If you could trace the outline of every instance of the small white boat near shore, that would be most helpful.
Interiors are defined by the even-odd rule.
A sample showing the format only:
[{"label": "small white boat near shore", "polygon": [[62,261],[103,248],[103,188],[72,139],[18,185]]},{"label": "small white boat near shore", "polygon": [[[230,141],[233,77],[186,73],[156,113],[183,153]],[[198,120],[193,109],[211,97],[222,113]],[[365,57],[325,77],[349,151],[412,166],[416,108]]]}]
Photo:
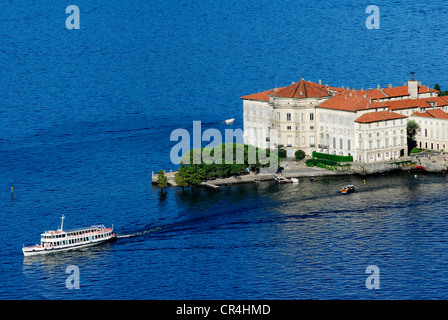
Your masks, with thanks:
[{"label": "small white boat near shore", "polygon": [[291,178],[292,183],[297,184],[299,183],[299,179],[295,178]]},{"label": "small white boat near shore", "polygon": [[235,118],[230,118],[232,119],[226,119],[224,122],[227,124],[233,123],[235,120]]},{"label": "small white boat near shore", "polygon": [[41,234],[41,243],[33,246],[23,247],[22,249],[24,256],[28,256],[42,254],[64,251],[92,246],[106,242],[115,240],[116,236],[113,230],[113,225],[111,228],[107,228],[103,225],[95,225],[88,227],[67,230],[63,230],[63,221],[66,216],[62,215],[61,220],[61,228],[54,231],[46,231]]}]

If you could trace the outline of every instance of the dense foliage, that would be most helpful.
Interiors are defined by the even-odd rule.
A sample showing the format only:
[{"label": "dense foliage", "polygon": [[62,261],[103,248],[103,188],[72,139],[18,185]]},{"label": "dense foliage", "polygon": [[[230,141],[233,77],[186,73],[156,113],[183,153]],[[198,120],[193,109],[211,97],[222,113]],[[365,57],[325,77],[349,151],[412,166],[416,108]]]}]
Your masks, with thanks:
[{"label": "dense foliage", "polygon": [[296,161],[299,161],[305,158],[306,155],[304,151],[302,150],[296,150],[295,153],[295,157]]},{"label": "dense foliage", "polygon": [[161,187],[161,191],[163,191],[164,188],[168,186],[168,180],[163,170],[159,170],[158,173],[157,180],[157,184],[160,189]]},{"label": "dense foliage", "polygon": [[407,137],[408,151],[408,155],[410,154],[413,149],[417,146],[417,143],[415,139],[415,136],[417,132],[420,128],[419,124],[413,120],[409,120],[407,123]]},{"label": "dense foliage", "polygon": [[353,157],[351,156],[342,156],[330,154],[323,153],[319,153],[315,151],[314,151],[312,155],[313,155],[313,158],[321,159],[325,159],[330,160],[337,162],[353,162]]},{"label": "dense foliage", "polygon": [[448,95],[448,91],[442,91],[439,84],[436,84],[434,89],[440,92],[439,95],[440,96],[446,96]]},{"label": "dense foliage", "polygon": [[[225,178],[249,173],[249,171],[253,171],[257,172],[261,167],[269,167],[272,160],[276,170],[279,162],[277,155],[268,150],[260,149],[250,145],[236,144],[224,144],[218,146],[192,150],[181,159],[181,165],[178,171],[175,175],[175,181],[179,186],[184,187],[192,185],[198,185],[203,181],[218,178]],[[260,158],[263,159],[263,156],[270,161],[269,163],[260,162]]]}]

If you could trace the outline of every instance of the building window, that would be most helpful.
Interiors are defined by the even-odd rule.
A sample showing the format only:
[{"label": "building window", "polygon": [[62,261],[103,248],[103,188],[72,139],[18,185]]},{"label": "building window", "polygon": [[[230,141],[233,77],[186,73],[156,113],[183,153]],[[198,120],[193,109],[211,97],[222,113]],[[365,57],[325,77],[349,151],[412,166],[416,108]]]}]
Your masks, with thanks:
[{"label": "building window", "polygon": [[336,139],[337,138],[333,137],[333,149],[336,149]]},{"label": "building window", "polygon": [[348,151],[351,151],[351,141],[349,138],[347,142],[347,147]]},{"label": "building window", "polygon": [[280,121],[280,114],[281,113],[277,112],[277,120]]},{"label": "building window", "polygon": [[287,121],[291,121],[291,113],[287,113]]},{"label": "building window", "polygon": [[287,130],[291,130],[291,126],[287,126]]},{"label": "building window", "polygon": [[314,121],[314,113],[310,113],[310,121]]},{"label": "building window", "polygon": [[427,137],[427,129],[425,129],[425,137]]},{"label": "building window", "polygon": [[344,140],[340,139],[340,148],[342,151],[343,147],[343,141]]}]

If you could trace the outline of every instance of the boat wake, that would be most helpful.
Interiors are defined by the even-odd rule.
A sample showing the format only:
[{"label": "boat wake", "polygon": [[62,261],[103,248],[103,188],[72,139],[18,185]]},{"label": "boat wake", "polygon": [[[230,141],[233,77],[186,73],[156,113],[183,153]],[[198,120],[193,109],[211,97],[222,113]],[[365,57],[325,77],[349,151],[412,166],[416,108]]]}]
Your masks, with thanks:
[{"label": "boat wake", "polygon": [[163,227],[159,226],[157,227],[153,227],[149,229],[144,230],[131,233],[127,233],[119,234],[116,235],[117,239],[128,238],[136,237],[144,235],[149,233],[153,233],[159,231],[163,229]]}]

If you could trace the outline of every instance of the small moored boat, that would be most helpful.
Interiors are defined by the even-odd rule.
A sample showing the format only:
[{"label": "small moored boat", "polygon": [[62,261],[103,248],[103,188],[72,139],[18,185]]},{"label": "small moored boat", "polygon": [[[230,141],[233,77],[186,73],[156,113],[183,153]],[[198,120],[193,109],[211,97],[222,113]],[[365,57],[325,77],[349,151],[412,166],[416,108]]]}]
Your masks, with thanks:
[{"label": "small moored boat", "polygon": [[62,215],[61,220],[61,228],[54,231],[46,231],[41,234],[41,243],[33,246],[23,247],[22,251],[25,256],[36,255],[82,248],[106,242],[115,240],[116,236],[113,230],[113,225],[111,228],[107,228],[103,225],[95,225],[87,227],[69,230],[63,230],[63,221],[66,216]]},{"label": "small moored boat", "polygon": [[279,184],[286,184],[286,182],[287,182],[285,178],[281,176],[279,176],[275,178],[276,183]]},{"label": "small moored boat", "polygon": [[295,178],[291,178],[292,183],[298,184],[299,183],[299,179]]},{"label": "small moored boat", "polygon": [[226,119],[224,122],[227,124],[233,123],[235,120],[235,118],[230,118],[232,119]]},{"label": "small moored boat", "polygon": [[355,186],[353,185],[346,185],[348,186],[344,186],[341,191],[341,193],[346,194],[346,193],[350,193],[355,191]]}]

